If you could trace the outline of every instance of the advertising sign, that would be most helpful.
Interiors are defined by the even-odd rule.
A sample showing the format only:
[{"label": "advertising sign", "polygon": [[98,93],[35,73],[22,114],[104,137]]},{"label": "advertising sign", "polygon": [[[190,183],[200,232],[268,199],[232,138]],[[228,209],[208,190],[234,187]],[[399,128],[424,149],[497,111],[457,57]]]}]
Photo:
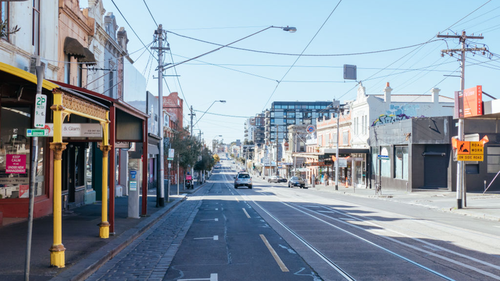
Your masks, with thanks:
[{"label": "advertising sign", "polygon": [[29,198],[29,185],[20,185],[19,188],[19,198]]},{"label": "advertising sign", "polygon": [[171,161],[175,160],[174,159],[175,150],[173,149],[169,149],[168,152],[168,156],[167,160]]},{"label": "advertising sign", "polygon": [[479,85],[478,86],[464,90],[463,99],[463,110],[464,118],[483,115],[482,96],[482,87],[483,86]]},{"label": "advertising sign", "polygon": [[18,174],[22,174],[26,173],[26,155],[24,154],[7,154],[6,157],[6,173]]}]

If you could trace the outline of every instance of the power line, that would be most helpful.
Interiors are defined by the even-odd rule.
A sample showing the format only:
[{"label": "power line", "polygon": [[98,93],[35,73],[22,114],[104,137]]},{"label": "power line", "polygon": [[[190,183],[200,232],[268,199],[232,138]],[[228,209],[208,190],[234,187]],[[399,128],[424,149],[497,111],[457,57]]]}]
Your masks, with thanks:
[{"label": "power line", "polygon": [[263,112],[265,108],[269,102],[269,101],[275,93],[279,86],[281,81],[285,78],[290,71],[300,58],[303,53],[304,53],[315,38],[319,33],[329,19],[336,10],[342,1],[343,0],[340,0],[329,15],[328,16],[315,34],[303,50],[283,76],[278,82],[275,87],[269,98],[264,105],[264,106],[262,110]]},{"label": "power line", "polygon": [[143,0],[144,3],[150,15],[158,29],[158,25],[152,13],[151,14],[151,9],[150,11],[148,4],[147,6],[146,0]]},{"label": "power line", "polygon": [[[239,118],[246,118],[244,119],[252,118],[252,116],[245,116],[229,115],[214,113],[208,112],[205,114],[220,116],[226,117]],[[192,111],[199,112],[203,112],[205,111],[198,110],[194,110]]]},{"label": "power line", "polygon": [[[432,41],[424,42],[406,46],[380,50],[372,51],[361,52],[351,53],[327,54],[301,54],[291,53],[275,52],[244,48],[232,46],[227,46],[225,47],[237,50],[266,54],[274,55],[291,56],[316,57],[331,57],[348,56],[365,55],[396,51],[424,45],[441,40],[434,40]],[[204,40],[184,35],[170,31],[166,32],[188,39],[208,44],[219,46],[224,46],[224,44],[217,43]]]}]

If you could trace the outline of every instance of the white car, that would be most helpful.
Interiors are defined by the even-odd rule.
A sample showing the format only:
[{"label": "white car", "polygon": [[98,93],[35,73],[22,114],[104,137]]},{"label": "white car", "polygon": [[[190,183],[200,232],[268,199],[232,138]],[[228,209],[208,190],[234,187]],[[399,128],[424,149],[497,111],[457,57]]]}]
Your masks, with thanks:
[{"label": "white car", "polygon": [[250,189],[252,189],[252,181],[251,176],[247,173],[238,173],[236,177],[235,176],[234,187],[235,189],[239,187],[240,186],[246,186]]}]

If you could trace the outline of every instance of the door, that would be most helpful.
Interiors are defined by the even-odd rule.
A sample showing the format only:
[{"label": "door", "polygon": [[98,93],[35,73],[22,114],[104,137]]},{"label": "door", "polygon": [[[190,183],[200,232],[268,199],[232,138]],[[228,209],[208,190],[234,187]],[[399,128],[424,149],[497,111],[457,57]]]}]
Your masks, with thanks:
[{"label": "door", "polygon": [[447,188],[448,161],[448,145],[426,145],[424,156],[424,188]]}]

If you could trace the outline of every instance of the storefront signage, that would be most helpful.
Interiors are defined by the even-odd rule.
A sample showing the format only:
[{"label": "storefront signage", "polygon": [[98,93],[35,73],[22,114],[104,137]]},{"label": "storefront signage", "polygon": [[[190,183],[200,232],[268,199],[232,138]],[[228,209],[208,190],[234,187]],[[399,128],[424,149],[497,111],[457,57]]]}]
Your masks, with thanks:
[{"label": "storefront signage", "polygon": [[[71,124],[67,123],[62,125],[62,137],[102,137],[102,128],[100,124],[94,123],[79,123]],[[53,124],[48,122],[44,128],[49,130],[49,136],[53,136]]]},{"label": "storefront signage", "polygon": [[346,168],[347,166],[347,159],[345,158],[339,158],[338,164],[340,168]]},{"label": "storefront signage", "polygon": [[463,116],[464,118],[483,115],[482,96],[482,87],[483,86],[479,85],[478,86],[464,90],[463,99]]},{"label": "storefront signage", "polygon": [[24,154],[7,154],[6,157],[6,173],[18,174],[22,174],[26,173],[26,155]]},{"label": "storefront signage", "polygon": [[36,94],[36,99],[35,97],[36,102],[35,109],[35,113],[34,124],[35,128],[42,128],[45,126],[46,114],[47,96],[43,94]]},{"label": "storefront signage", "polygon": [[29,198],[29,185],[20,185],[19,188],[19,198]]},{"label": "storefront signage", "polygon": [[378,157],[376,157],[380,160],[389,160],[389,156],[387,155],[378,155]]}]

